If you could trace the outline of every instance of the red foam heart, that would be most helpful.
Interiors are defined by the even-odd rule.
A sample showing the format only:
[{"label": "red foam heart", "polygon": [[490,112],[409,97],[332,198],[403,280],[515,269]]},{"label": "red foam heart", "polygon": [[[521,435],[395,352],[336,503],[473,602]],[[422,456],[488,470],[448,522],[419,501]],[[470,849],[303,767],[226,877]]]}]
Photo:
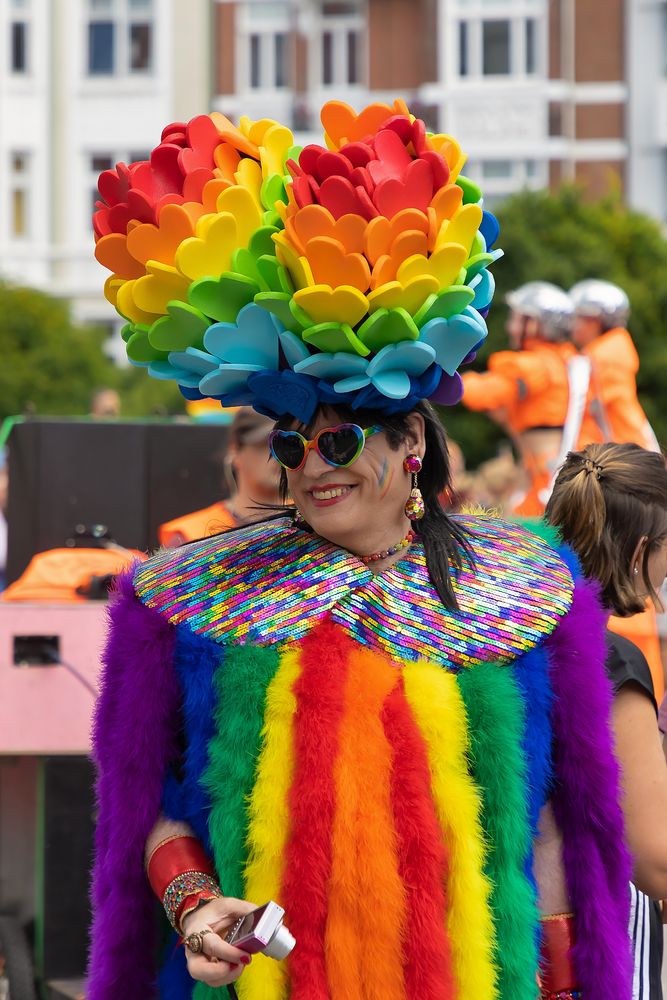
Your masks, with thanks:
[{"label": "red foam heart", "polygon": [[319,203],[327,208],[333,217],[337,219],[346,214],[360,214],[357,195],[354,187],[350,181],[342,177],[329,177],[323,183],[320,190]]},{"label": "red foam heart", "polygon": [[112,232],[108,217],[108,210],[104,205],[93,214],[93,227],[96,238],[99,238]]},{"label": "red foam heart", "polygon": [[412,160],[401,139],[394,131],[384,129],[378,133],[375,142],[375,151],[378,158],[369,163],[367,170],[376,185],[389,178],[403,179],[406,171]]},{"label": "red foam heart", "polygon": [[181,122],[173,122],[164,127],[161,134],[161,142],[172,141],[172,134],[175,135],[182,134],[185,138],[187,127],[187,123]]},{"label": "red foam heart", "polygon": [[132,172],[132,188],[143,191],[151,200],[156,200],[164,194],[176,191],[180,193],[182,189],[184,174],[179,165],[180,147],[163,143],[156,147],[151,154],[150,162],[139,163]]},{"label": "red foam heart", "polygon": [[371,198],[364,188],[359,185],[356,189],[357,199],[359,208],[358,209],[359,213],[365,217],[369,221],[378,216],[379,213]]},{"label": "red foam heart", "polygon": [[213,153],[221,141],[218,131],[211,118],[207,115],[198,115],[187,124],[187,137],[189,148],[182,149],[179,160],[179,167],[187,174],[199,168],[213,169],[214,164]]},{"label": "red foam heart", "polygon": [[448,164],[442,156],[433,150],[425,150],[420,153],[420,158],[429,164],[432,170],[433,176],[433,184],[436,191],[447,184],[449,180],[450,172]]},{"label": "red foam heart", "polygon": [[321,183],[328,177],[339,176],[346,178],[350,181],[353,170],[351,163],[346,157],[331,151],[326,151],[320,155],[317,161],[316,169],[313,173],[317,180]]},{"label": "red foam heart", "polygon": [[156,223],[157,219],[155,212],[155,202],[142,191],[132,189],[129,193],[127,200],[127,209],[130,218],[139,220],[141,222],[149,222]]},{"label": "red foam heart", "polygon": [[306,176],[295,176],[292,183],[292,189],[297,205],[301,208],[314,203],[314,201],[311,187]]},{"label": "red foam heart", "polygon": [[339,152],[347,158],[352,163],[353,167],[365,167],[371,160],[375,158],[373,150],[370,146],[360,142],[354,142],[342,146]]},{"label": "red foam heart", "polygon": [[186,175],[183,186],[183,200],[190,201],[200,202],[203,197],[204,186],[213,178],[213,173],[210,168],[200,167]]},{"label": "red foam heart", "polygon": [[316,173],[319,157],[324,153],[328,151],[324,147],[316,144],[309,144],[303,148],[299,156],[298,166],[301,171],[312,174]]},{"label": "red foam heart", "polygon": [[289,158],[286,162],[286,167],[290,175],[294,178],[298,177],[303,175],[304,173],[300,166],[293,158]]},{"label": "red foam heart", "polygon": [[98,190],[101,197],[106,204],[111,207],[125,201],[131,184],[130,173],[127,167],[123,164],[119,162],[115,170],[106,170],[101,173],[98,179]]},{"label": "red foam heart", "polygon": [[115,206],[108,210],[108,222],[110,232],[120,233],[125,234],[129,223],[132,217],[128,204],[113,205]]},{"label": "red foam heart", "polygon": [[406,116],[400,115],[396,115],[386,121],[383,128],[394,132],[401,140],[405,147],[412,141],[413,135],[412,121]]},{"label": "red foam heart", "polygon": [[392,219],[398,212],[408,208],[416,208],[420,211],[425,213],[433,195],[433,175],[430,165],[422,160],[414,160],[408,167],[405,173],[404,180],[389,178],[381,182],[376,189],[374,197],[374,203],[380,214]]},{"label": "red foam heart", "polygon": [[352,172],[350,179],[355,187],[362,187],[371,197],[375,187],[375,185],[367,169],[363,167],[355,167]]}]

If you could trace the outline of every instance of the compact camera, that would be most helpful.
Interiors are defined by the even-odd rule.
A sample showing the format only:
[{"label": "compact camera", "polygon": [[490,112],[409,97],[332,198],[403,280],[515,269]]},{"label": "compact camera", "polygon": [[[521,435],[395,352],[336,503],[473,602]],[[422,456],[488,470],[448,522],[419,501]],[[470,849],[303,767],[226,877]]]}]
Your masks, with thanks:
[{"label": "compact camera", "polygon": [[295,938],[283,924],[284,909],[274,902],[270,901],[240,918],[227,934],[225,940],[239,949],[251,954],[260,952],[276,960],[281,960],[287,957],[296,944]]}]

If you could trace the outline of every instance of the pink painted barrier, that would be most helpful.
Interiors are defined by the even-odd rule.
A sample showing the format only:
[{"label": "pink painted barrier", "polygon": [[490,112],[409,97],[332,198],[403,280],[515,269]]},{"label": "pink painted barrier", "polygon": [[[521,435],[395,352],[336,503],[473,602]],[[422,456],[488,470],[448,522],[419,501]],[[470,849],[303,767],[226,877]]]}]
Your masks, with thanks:
[{"label": "pink painted barrier", "polygon": [[97,690],[99,685],[100,653],[105,640],[106,602],[87,602],[64,604],[9,602],[0,606],[0,754],[85,754],[89,752],[91,720]]}]

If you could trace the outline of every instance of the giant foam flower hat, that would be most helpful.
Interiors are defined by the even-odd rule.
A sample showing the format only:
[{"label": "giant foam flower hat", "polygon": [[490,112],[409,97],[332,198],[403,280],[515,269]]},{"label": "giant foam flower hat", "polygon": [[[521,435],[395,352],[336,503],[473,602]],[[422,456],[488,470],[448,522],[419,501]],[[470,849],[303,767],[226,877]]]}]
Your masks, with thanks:
[{"label": "giant foam flower hat", "polygon": [[389,412],[408,411],[420,398],[451,405],[462,395],[458,368],[474,355],[487,335],[485,319],[495,288],[489,267],[502,253],[492,248],[499,233],[495,217],[483,209],[480,189],[460,173],[465,157],[451,136],[430,134],[398,99],[393,106],[374,103],[357,115],[347,104],[331,101],[321,109],[325,146],[295,147],[291,131],[275,121],[241,119],[238,128],[218,112],[167,126],[150,159],[101,173],[95,222],[96,258],[111,271],[104,292],[126,322],[123,332],[129,360],[157,378],[176,380],[186,399],[214,398],[224,406],[251,405],[274,419],[288,413],[307,423],[320,403],[341,403]]}]

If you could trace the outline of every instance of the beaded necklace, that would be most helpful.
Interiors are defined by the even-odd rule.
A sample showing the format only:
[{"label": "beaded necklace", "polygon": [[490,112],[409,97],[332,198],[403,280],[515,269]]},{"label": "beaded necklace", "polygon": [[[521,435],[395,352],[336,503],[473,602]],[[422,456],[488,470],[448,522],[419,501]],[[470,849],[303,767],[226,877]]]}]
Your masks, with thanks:
[{"label": "beaded necklace", "polygon": [[413,531],[409,530],[407,534],[403,539],[393,546],[386,550],[358,557],[364,564],[384,559],[409,546],[414,539],[415,535]]}]

